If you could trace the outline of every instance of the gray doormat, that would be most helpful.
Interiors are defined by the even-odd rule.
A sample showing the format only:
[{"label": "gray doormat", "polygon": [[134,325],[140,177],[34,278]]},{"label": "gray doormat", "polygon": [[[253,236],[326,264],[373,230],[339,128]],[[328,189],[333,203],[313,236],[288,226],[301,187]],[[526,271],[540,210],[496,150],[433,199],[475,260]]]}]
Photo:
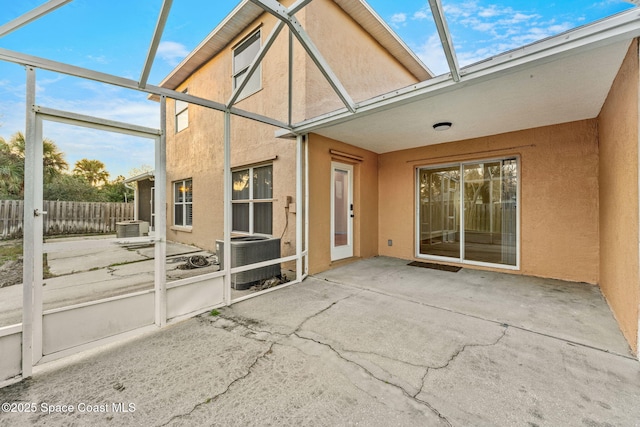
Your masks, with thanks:
[{"label": "gray doormat", "polygon": [[444,271],[452,272],[456,272],[460,271],[463,267],[452,266],[439,264],[422,262],[415,261],[408,264],[410,266],[411,266],[434,269]]}]

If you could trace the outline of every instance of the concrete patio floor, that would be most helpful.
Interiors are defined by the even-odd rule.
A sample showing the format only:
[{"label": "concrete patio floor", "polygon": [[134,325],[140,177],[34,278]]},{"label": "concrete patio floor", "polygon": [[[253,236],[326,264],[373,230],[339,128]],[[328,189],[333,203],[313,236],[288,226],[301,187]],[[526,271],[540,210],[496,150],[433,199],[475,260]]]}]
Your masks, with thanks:
[{"label": "concrete patio floor", "polygon": [[[0,413],[0,425],[99,425],[173,426],[192,425],[397,425],[636,426],[640,425],[640,364],[631,354],[597,286],[469,270],[453,273],[407,266],[404,260],[376,258],[344,266],[307,279],[302,283],[221,309],[219,316],[204,315],[124,342],[52,363],[37,370],[32,379],[0,390],[0,402],[35,402],[36,413]],[[61,411],[45,415],[43,408]]]}]

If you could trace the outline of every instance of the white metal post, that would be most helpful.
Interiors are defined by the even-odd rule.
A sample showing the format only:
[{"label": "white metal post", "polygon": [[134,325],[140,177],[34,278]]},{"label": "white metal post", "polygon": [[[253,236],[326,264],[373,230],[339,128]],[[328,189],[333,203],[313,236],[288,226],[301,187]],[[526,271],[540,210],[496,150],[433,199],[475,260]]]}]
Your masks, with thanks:
[{"label": "white metal post", "polygon": [[293,65],[294,57],[294,49],[293,36],[291,32],[289,32],[288,42],[289,44],[289,54],[288,85],[288,122],[289,126],[292,126],[293,120],[293,83],[294,63]]},{"label": "white metal post", "polygon": [[302,257],[303,247],[303,218],[301,210],[302,210],[302,196],[303,192],[302,183],[302,175],[303,171],[302,158],[303,154],[302,147],[303,136],[297,136],[296,143],[296,212],[296,279],[301,282],[303,278],[303,261]]},{"label": "white metal post", "polygon": [[460,81],[460,71],[451,35],[447,23],[442,5],[440,0],[429,0],[429,4],[431,9],[433,18],[437,28],[445,55],[451,72],[452,78],[455,82]]},{"label": "white metal post", "polygon": [[173,0],[164,0],[160,12],[159,16],[146,59],[141,75],[139,83],[139,87],[145,87],[157,52],[168,17],[172,4]]},{"label": "white metal post", "polygon": [[166,96],[160,97],[160,115],[161,135],[156,139],[155,154],[155,178],[159,185],[156,186],[155,197],[155,307],[155,322],[157,326],[162,327],[166,325],[167,319],[166,278],[166,235],[167,213],[166,205],[167,197],[166,172]]},{"label": "white metal post", "polygon": [[[33,199],[35,207],[32,214],[34,218],[32,239],[34,245],[32,255],[34,260],[33,263],[33,340],[32,344],[33,364],[37,364],[43,355],[43,236],[43,230],[44,224],[43,217],[46,213],[43,209],[43,142],[42,119],[36,112],[35,119],[35,132],[31,141],[27,138],[25,146],[31,145],[33,150],[34,164],[34,168],[30,174],[34,177]],[[25,169],[25,175],[29,174]]]},{"label": "white metal post", "polygon": [[224,256],[223,263],[225,272],[224,279],[224,303],[229,306],[231,302],[231,249],[232,211],[231,188],[232,184],[231,165],[231,113],[225,110],[224,115],[224,177],[223,181],[224,189],[223,205],[224,209]]},{"label": "white metal post", "polygon": [[309,238],[309,193],[309,142],[308,135],[304,135],[304,154],[305,158],[304,165],[305,180],[304,197],[304,219],[305,223],[304,227],[304,243],[305,241],[304,252],[306,255],[306,261],[304,264],[304,272],[305,278],[309,273],[309,249],[310,245]]},{"label": "white metal post", "polygon": [[32,67],[26,67],[26,86],[25,163],[24,204],[23,257],[23,303],[22,356],[22,375],[26,378],[31,376],[33,364],[32,344],[33,340],[33,290],[35,257],[33,256],[35,248],[34,226],[35,222],[34,211],[37,204],[34,197],[35,181],[35,176],[33,172],[36,167],[36,155],[32,142],[35,138],[36,128],[36,115],[33,109],[36,91],[35,82],[36,78],[35,71]]},{"label": "white metal post", "polygon": [[51,0],[46,3],[41,5],[19,17],[1,26],[0,27],[0,38],[32,22],[66,4],[73,0]]}]

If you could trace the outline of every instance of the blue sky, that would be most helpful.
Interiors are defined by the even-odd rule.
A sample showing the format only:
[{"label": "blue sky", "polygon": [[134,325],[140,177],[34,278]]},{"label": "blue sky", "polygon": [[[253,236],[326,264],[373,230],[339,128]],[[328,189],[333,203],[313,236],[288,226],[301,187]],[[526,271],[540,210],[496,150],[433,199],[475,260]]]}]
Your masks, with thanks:
[{"label": "blue sky", "polygon": [[[50,14],[0,39],[0,47],[137,80],[140,75],[160,7],[161,0],[76,0]],[[633,7],[631,3],[619,0],[582,1],[572,0],[562,1],[442,0],[460,64],[464,66],[509,50],[603,18]],[[38,70],[37,104],[44,106],[153,127],[159,127],[157,103],[147,100],[145,94]],[[153,142],[146,140],[45,122],[44,135],[54,140],[64,153],[71,166],[81,158],[99,159],[104,162],[112,177],[119,175],[129,176],[131,169],[153,164]],[[174,3],[149,81],[158,84],[238,3],[234,0],[179,0]],[[446,63],[426,0],[370,0],[369,3],[436,75],[447,72]],[[0,61],[0,137],[7,139],[15,132],[24,128],[24,70],[20,66]],[[0,1],[0,26],[41,4],[44,0]]]}]

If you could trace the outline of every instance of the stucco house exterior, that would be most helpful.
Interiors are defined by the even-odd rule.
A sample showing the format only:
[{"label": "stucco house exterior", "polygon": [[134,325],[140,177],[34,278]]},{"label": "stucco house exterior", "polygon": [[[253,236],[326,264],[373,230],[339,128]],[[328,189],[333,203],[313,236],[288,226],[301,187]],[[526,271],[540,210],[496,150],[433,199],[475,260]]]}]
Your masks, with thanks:
[{"label": "stucco house exterior", "polygon": [[147,222],[152,230],[154,226],[154,199],[155,179],[153,171],[148,171],[132,177],[128,178],[124,181],[126,185],[133,187],[134,191],[134,219]]},{"label": "stucco house exterior", "polygon": [[[167,103],[167,194],[172,203],[167,214],[168,222],[167,239],[196,245],[208,249],[215,249],[215,241],[223,236],[223,117],[215,112],[179,101]],[[296,15],[354,99],[362,100],[432,78],[431,72],[365,3],[348,1],[322,1],[311,2]],[[295,246],[294,218],[296,214],[295,145],[290,139],[275,138],[273,127],[233,117],[231,134],[234,142],[231,157],[234,185],[233,231],[237,234],[255,234],[282,237],[282,256],[293,255]],[[216,100],[230,98],[238,80],[279,21],[249,2],[244,2],[162,82],[161,86]],[[290,45],[289,36],[283,32],[275,41],[259,70],[239,97],[236,106],[290,122],[299,122],[334,110],[342,105],[316,66],[300,46],[293,43],[293,79],[286,79]],[[355,217],[355,228],[367,241],[354,238],[354,256],[368,257],[376,254],[375,224],[377,201],[374,197],[353,208],[368,214]],[[363,151],[365,169],[356,168],[357,180],[366,180],[362,187],[376,188],[376,154]],[[319,265],[310,267],[316,271],[328,268],[330,261],[327,255],[317,252]],[[330,149],[340,149],[346,145],[335,141],[317,141]],[[352,165],[355,157],[343,157],[333,154],[335,158]],[[324,180],[329,172],[319,166],[317,179]],[[375,36],[366,31],[365,26],[377,30]],[[288,112],[289,95],[294,107]],[[314,155],[313,166],[321,160]],[[255,177],[261,181],[260,185],[249,177]],[[324,161],[332,158],[327,151]],[[328,27],[325,22],[335,23]]]},{"label": "stucco house exterior", "polygon": [[[462,70],[462,85],[445,76],[435,77],[364,2],[353,0],[314,0],[295,15],[362,112],[351,116],[309,55],[285,33],[268,38],[280,20],[250,2],[242,2],[160,85],[207,99],[229,100],[266,40],[274,43],[233,105],[290,123],[307,143],[309,273],[319,272],[351,259],[386,256],[572,281],[600,286],[631,347],[637,352],[640,293],[638,174],[639,72],[638,39],[610,34],[629,19],[629,13],[500,56]],[[178,101],[167,103],[167,239],[212,249],[223,234],[223,117],[204,108]],[[294,254],[296,232],[291,226],[300,208],[296,195],[294,134],[235,116],[231,120],[233,192],[233,233],[280,236],[282,256]]]}]

